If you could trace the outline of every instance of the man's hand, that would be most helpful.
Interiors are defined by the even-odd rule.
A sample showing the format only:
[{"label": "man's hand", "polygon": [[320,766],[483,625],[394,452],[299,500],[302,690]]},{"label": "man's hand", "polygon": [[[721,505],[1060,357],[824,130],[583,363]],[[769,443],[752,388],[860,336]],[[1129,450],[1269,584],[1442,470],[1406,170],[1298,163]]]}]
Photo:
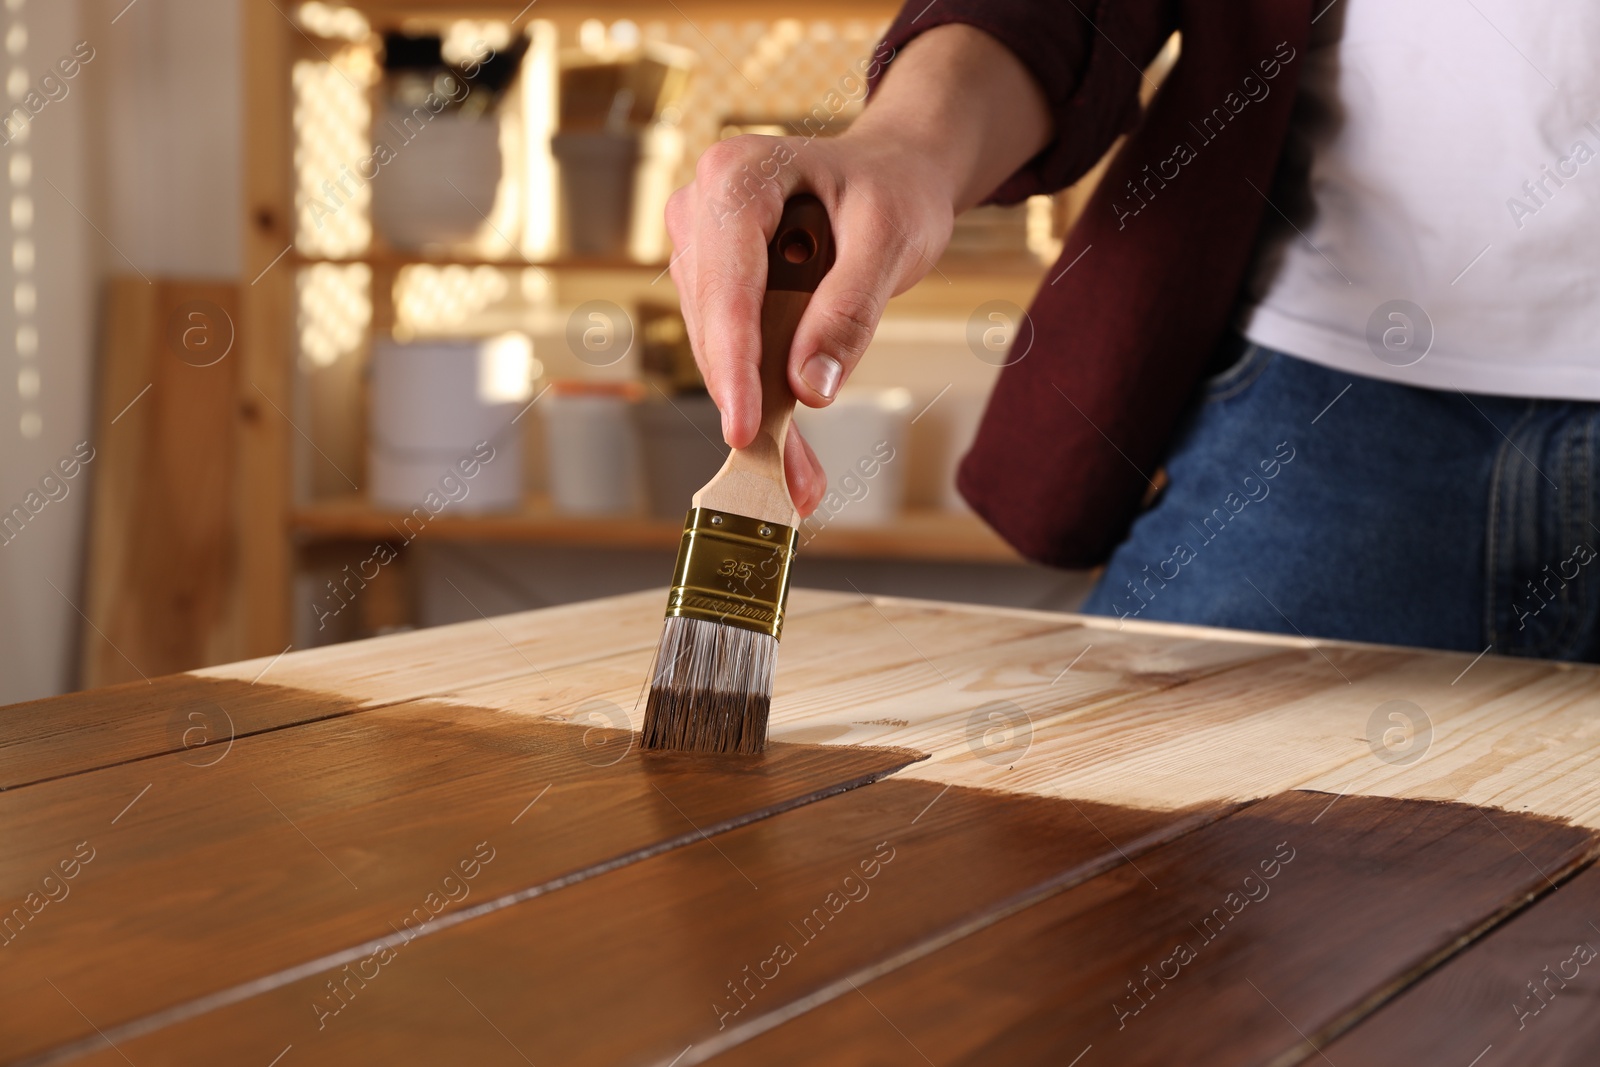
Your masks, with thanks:
[{"label": "man's hand", "polygon": [[[694,181],[671,196],[666,221],[676,251],[672,271],[696,360],[722,415],[723,436],[733,448],[748,445],[760,427],[760,315],[766,280],[766,249],[789,196],[802,191],[814,193],[828,209],[837,251],[836,262],[807,306],[788,356],[788,381],[798,401],[814,408],[829,404],[863,355],[890,297],[906,290],[927,274],[948,243],[955,213],[978,202],[1044,144],[1050,128],[1043,94],[1017,59],[993,39],[964,25],[930,29],[893,60],[875,99],[845,134],[835,138],[743,136],[715,144],[700,158]],[[802,516],[814,510],[826,490],[825,476],[810,448],[793,429],[784,454],[791,495]]]}]

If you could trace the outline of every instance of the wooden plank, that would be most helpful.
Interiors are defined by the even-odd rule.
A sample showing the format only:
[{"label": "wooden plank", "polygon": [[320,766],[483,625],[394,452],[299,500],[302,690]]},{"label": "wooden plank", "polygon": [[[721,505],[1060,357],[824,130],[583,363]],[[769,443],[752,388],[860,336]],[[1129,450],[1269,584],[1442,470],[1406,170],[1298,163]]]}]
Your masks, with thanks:
[{"label": "wooden plank", "polygon": [[[195,767],[171,756],[96,771],[0,795],[7,846],[0,868],[6,967],[0,971],[0,1060],[9,1061],[96,1033],[73,1004],[103,1029],[414,927],[441,930],[476,909],[489,911],[871,780],[916,758],[903,750],[775,745],[760,759],[644,753],[614,730],[606,747],[572,726],[515,720],[496,712],[419,701],[241,739],[213,766]],[[81,851],[90,854],[65,895],[42,880]]]},{"label": "wooden plank", "polygon": [[224,283],[122,276],[110,280],[93,441],[101,443],[95,462],[80,673],[83,686],[99,686],[186,670],[227,658],[234,648],[228,615],[234,529],[230,503],[234,461],[232,404],[239,362],[233,351],[238,314],[236,286]]},{"label": "wooden plank", "polygon": [[[661,592],[624,596],[339,645],[15,705],[0,710],[0,790],[171,752],[196,765],[209,762],[232,738],[470,687],[501,678],[522,694],[543,687],[539,674],[628,648],[648,657],[660,635]],[[794,619],[859,603],[859,597],[797,590],[790,617]]]},{"label": "wooden plank", "polygon": [[[930,818],[926,824],[933,829],[929,840],[928,861],[942,874],[936,875],[932,868],[918,872],[914,884],[943,887],[935,894],[955,910],[938,912],[921,926],[900,927],[887,933],[896,952],[917,945],[919,937],[930,936],[957,921],[970,910],[973,898],[953,891],[951,878],[962,883],[962,872],[981,870],[986,872],[982,878],[972,880],[974,885],[990,895],[978,897],[989,906],[1019,892],[1037,891],[1038,881],[1061,878],[1072,881],[1108,864],[1121,861],[1124,855],[1135,855],[1154,842],[1181,832],[1196,823],[1228,811],[1233,805],[1226,800],[1213,801],[1191,811],[1174,811],[1169,807],[1149,812],[1083,802],[1049,801],[1028,797],[1006,799],[1004,795],[979,791],[974,793],[958,790],[946,793],[945,787],[936,783],[907,783],[894,785],[894,790],[914,790],[922,808],[937,800],[931,811],[942,812],[952,796],[958,798],[958,804],[950,810],[958,813],[971,795],[983,798],[982,804],[1006,810],[1013,804],[1021,811],[1048,810],[1058,813],[1052,817],[1060,824],[1077,826],[1075,838],[1064,829],[1058,832],[1064,841],[1089,841],[1093,844],[1092,859],[1060,863],[1054,871],[1025,866],[1027,877],[1016,880],[1001,879],[997,886],[988,873],[990,866],[1006,869],[999,859],[980,861],[956,852],[944,853],[942,842],[952,831]],[[1066,654],[1073,647],[1063,639],[1078,632],[1075,626],[1064,633],[1052,632],[1030,637],[1025,635],[1028,628],[1036,628],[1050,620],[1031,617],[997,620],[995,625],[1019,628],[1022,634],[1017,639],[990,649],[969,649],[965,656],[948,654],[963,642],[970,644],[974,638],[963,620],[939,617],[939,613],[928,612],[921,631],[911,630],[930,649],[947,674],[966,683],[965,696],[972,706],[981,706],[990,694],[985,692],[985,685],[1005,692],[1004,686],[1015,686],[1019,678],[1026,678],[1033,687],[1049,688],[1049,679],[1060,674],[1060,664],[1071,660]],[[1344,682],[1311,653],[1296,651],[1281,653],[1256,646],[1243,646],[1250,655],[1270,657],[1253,678],[1252,691],[1257,691],[1263,707],[1280,698],[1282,687],[1292,684],[1294,692],[1303,692],[1320,684],[1324,687],[1344,686]],[[1165,702],[1170,694],[1150,691],[1151,684],[1175,685],[1187,679],[1185,675],[1166,673],[1187,661],[1191,667],[1202,670],[1214,665],[1209,658],[1220,654],[1203,642],[1196,642],[1194,648],[1182,651],[1152,650],[1155,660],[1165,671],[1156,675],[1157,683],[1146,682],[1143,690],[1126,687],[1127,678],[1121,678],[1122,688],[1114,690],[1118,699],[1127,698],[1130,704],[1142,704],[1145,716],[1170,723],[1170,713]],[[1024,857],[1056,855],[1048,849],[1042,849],[1030,836],[1006,833],[998,815],[987,815],[974,821],[975,825],[990,828],[986,835],[997,854],[1006,854],[1015,849]],[[853,632],[858,628],[839,626],[845,619],[860,616],[863,612],[841,611],[829,614],[828,641],[820,645],[816,654],[840,656],[840,646],[853,648],[862,643],[864,634]],[[741,874],[745,861],[735,858],[736,867],[723,867],[718,876],[728,882],[722,889],[730,893],[747,891],[746,873],[759,885],[784,884],[794,878],[785,867],[774,872],[770,880],[765,873],[759,877],[747,870]],[[809,995],[863,963],[868,957],[849,955],[833,962],[812,984],[796,991],[794,997]],[[1223,671],[1189,682],[1186,687],[1209,688],[1209,700],[1217,701],[1224,695],[1237,694],[1242,687],[1239,681],[1231,678],[1232,671]],[[852,674],[863,675],[862,662],[838,664],[819,663],[815,669],[825,690]],[[673,905],[700,930],[717,926],[723,921],[720,907],[703,914],[697,911],[695,900]],[[1015,646],[1036,644],[1047,639],[1053,640],[1061,650],[1045,672],[1034,660],[1038,651],[1019,656]],[[791,844],[786,836],[782,845],[767,845],[754,850],[759,857],[782,856],[787,863],[797,857],[804,860],[807,854],[797,843]],[[1372,669],[1390,660],[1374,653],[1354,653],[1346,664],[1347,673],[1360,677],[1362,670],[1359,662],[1363,656]],[[925,676],[922,685],[950,688],[927,663],[919,660],[918,666]],[[806,861],[804,868],[813,878],[827,872],[831,864],[816,859]],[[880,784],[854,796],[851,803],[869,804],[884,786]],[[1285,777],[1280,785],[1292,784],[1294,774],[1307,774],[1301,765],[1290,763],[1282,766]],[[984,673],[968,678],[960,662],[964,658],[976,664],[987,663]],[[297,1025],[292,1011],[284,1018],[274,1018],[268,1029]],[[1246,703],[1238,703],[1238,713],[1244,719],[1261,709]],[[219,1040],[210,1029],[212,1023],[197,1020],[194,1025],[206,1028],[206,1044]],[[1140,662],[1135,648],[1122,650],[1125,665]],[[582,672],[585,679],[593,681],[595,664],[589,663],[572,670]],[[876,678],[869,669],[856,686],[870,689]],[[872,648],[870,639],[862,647],[872,654],[861,657],[868,662],[879,657],[879,650]],[[958,726],[955,736],[947,740],[944,747],[965,745]],[[650,873],[650,884],[662,884],[673,880],[659,873]],[[221,1012],[227,1019],[216,1024],[226,1030],[237,1028],[228,1012]],[[425,1011],[419,1016],[415,1004],[402,1008],[407,1018],[427,1016]],[[1115,757],[1117,745],[1108,737],[1105,741],[1107,757]],[[678,939],[667,939],[665,947],[675,953],[682,949]],[[709,1035],[692,1029],[684,1039],[686,1043]],[[642,912],[659,929],[660,918],[645,907]],[[664,980],[670,984],[671,968],[664,963],[659,965]],[[676,1041],[681,1032],[671,1028],[679,1025],[674,1016],[667,1031],[675,1035],[669,1040]],[[550,953],[531,953],[527,958],[551,961]],[[1150,644],[1142,638],[1128,637],[1129,646]],[[1313,771],[1338,760],[1335,755],[1312,767]],[[638,971],[653,973],[657,964],[640,964]],[[729,849],[728,838],[721,838],[716,846],[725,852]],[[884,944],[881,940],[864,943],[875,952]],[[881,618],[875,622],[880,631],[893,632]],[[614,1014],[621,1009],[608,1000],[605,1010]],[[1016,665],[1012,670],[996,669],[995,663]],[[648,992],[652,1001],[661,995],[652,986]],[[912,729],[900,731],[903,736],[921,736]],[[572,1010],[564,1004],[559,1017],[565,1018]],[[1314,660],[1323,669],[1311,671],[1309,660]],[[768,916],[765,921],[768,932],[776,922]],[[630,903],[625,910],[629,914],[641,909]],[[567,918],[557,925],[570,926],[577,920]],[[461,1035],[452,1031],[448,1040],[455,1043]],[[1108,651],[1108,664],[1118,661],[1112,652]],[[562,968],[577,966],[570,961],[562,961]],[[551,899],[563,898],[573,891],[567,890]],[[953,721],[964,725],[966,716],[959,716]],[[258,1033],[247,1025],[240,1032]],[[495,933],[497,942],[510,935]],[[914,621],[906,620],[900,626],[915,626]],[[547,935],[540,933],[535,935],[542,943]],[[605,903],[604,908],[615,911],[615,905]],[[1013,858],[1005,861],[1015,867],[1017,860]],[[714,933],[704,932],[707,938],[715,938]],[[913,826],[919,813],[912,813]],[[914,908],[906,917],[915,918]],[[134,1056],[141,1061],[146,1052]],[[836,673],[834,677],[826,677],[830,670]],[[841,695],[840,700],[850,701],[848,696]],[[302,995],[306,986],[303,981],[300,987]],[[299,994],[284,993],[291,999]],[[591,924],[579,929],[593,929]],[[361,1039],[371,1041],[371,1034]],[[875,618],[877,608],[870,609]],[[650,940],[641,935],[637,940]],[[886,736],[896,735],[892,729]],[[674,1051],[682,1051],[681,1043]],[[1109,635],[1095,634],[1103,639]],[[318,983],[307,977],[306,982]],[[858,947],[852,942],[851,951]]]},{"label": "wooden plank", "polygon": [[[1021,564],[1020,557],[977,517],[969,513],[910,509],[885,526],[814,525],[803,523],[801,557],[866,558]],[[540,497],[529,497],[518,510],[478,515],[442,514],[428,526],[429,541],[534,543],[571,546],[674,550],[682,537],[682,521],[636,516],[599,518],[561,513]],[[312,501],[296,508],[289,517],[292,530],[305,537],[319,539],[379,539],[391,537],[405,515],[373,505],[363,496],[341,495]]]},{"label": "wooden plank", "polygon": [[[253,679],[270,667],[272,681],[375,703],[431,695],[533,671],[534,664],[524,661],[513,645],[532,657],[536,651],[556,662],[577,662],[657,643],[667,594],[662,588],[500,616],[492,619],[398,633],[352,642],[261,657],[193,672],[200,677]],[[788,617],[794,620],[860,603],[857,595],[797,588],[791,592]]]},{"label": "wooden plank", "polygon": [[[1042,797],[1072,797],[1072,815],[1100,825],[1103,809],[1110,839],[1100,838],[1098,855],[1107,862],[1119,847],[1147,869],[1138,853],[1144,833],[1125,838],[1118,826],[1176,829],[1233,807],[1239,800],[1274,793],[1360,759],[1374,760],[1364,733],[1372,710],[1395,695],[1425,699],[1438,725],[1436,745],[1447,741],[1453,723],[1467,721],[1483,706],[1511,722],[1518,707],[1566,706],[1593,678],[1580,672],[1555,672],[1546,665],[1488,659],[1461,675],[1471,658],[1362,647],[1291,647],[1293,643],[1232,641],[1218,631],[1174,636],[1092,627],[1073,617],[1024,612],[982,612],[942,605],[913,605],[856,598],[838,601],[806,640],[786,640],[780,688],[779,704],[789,706],[781,725],[796,735],[851,743],[867,738],[915,740],[917,747],[937,753],[930,774],[920,765],[897,778],[893,789],[916,788],[920,797],[938,798],[950,782],[957,785],[930,809],[936,812],[968,785],[983,785],[1014,794],[1002,803],[1030,804]],[[477,696],[516,715],[432,701],[246,739],[252,747],[302,739],[381,734],[386,724],[406,722],[430,738],[418,751],[433,747],[434,730],[448,744],[495,754],[516,748],[527,734],[561,728],[537,723],[541,715],[581,715],[583,701],[613,693],[624,676],[640,680],[649,653],[640,647],[556,667],[536,687],[514,669],[476,688],[462,682],[446,700],[466,703]],[[582,930],[609,929],[615,916],[643,908],[655,923],[648,933],[681,954],[684,928],[694,929],[694,940],[717,937],[708,929],[745,918],[720,907],[701,910],[703,900],[715,899],[727,887],[702,880],[698,890],[685,881],[665,920],[652,895],[644,904],[608,902],[602,910],[607,918]],[[1016,761],[989,762],[971,749],[970,715],[998,697],[1012,701],[1033,717],[1032,745]],[[991,915],[1019,893],[1060,887],[1049,879],[1006,883],[1009,891],[975,905],[956,890],[986,885],[987,869],[956,849],[939,873],[920,872],[916,884],[931,894],[969,902],[956,910],[960,916]],[[403,783],[438,810],[455,810],[457,792],[469,794],[468,811],[480,812],[493,789],[478,783],[441,749],[437,762],[429,762]],[[1518,772],[1536,783],[1552,781],[1555,768],[1578,766],[1584,741],[1575,716],[1564,716],[1562,733],[1552,745],[1538,744],[1517,763]],[[349,813],[321,812],[313,838],[331,830],[361,863],[371,860],[365,842],[375,836],[387,849],[400,847],[377,826],[372,805],[358,805]],[[569,964],[533,946],[510,962],[466,954],[468,972],[503,974],[510,996],[547,977],[525,973],[526,967]],[[380,691],[385,673],[422,651],[413,643],[406,652],[385,651],[371,677],[344,680],[355,662],[305,660],[305,670],[322,670],[329,685],[356,693]],[[211,771],[178,767],[169,756],[134,767],[117,767],[63,783],[49,783],[0,798],[0,817],[10,827],[4,804],[111,775],[129,776],[130,797],[142,783],[130,781],[144,768],[161,764],[181,775]],[[438,1013],[410,1002],[403,1012],[382,1024],[384,1034],[433,1033]],[[99,1025],[98,1009],[110,1006],[113,1027],[131,1017],[118,1011],[116,961],[107,963],[95,1011],[80,1004]],[[358,747],[324,743],[307,757],[309,767],[327,767],[328,780],[343,781],[342,758]],[[885,934],[903,951],[920,950],[949,930],[950,922]],[[825,965],[794,1003],[866,967],[843,958]],[[212,792],[196,790],[187,805],[203,814],[202,825],[228,823],[227,805],[218,805]],[[486,916],[407,947],[402,958],[414,958],[432,943],[444,945],[497,918]],[[757,836],[750,847],[761,863],[793,846]],[[547,899],[504,910],[529,916],[585,887],[575,885]],[[160,954],[153,941],[127,949],[112,941],[124,961]],[[134,1061],[170,1062],[168,1053],[141,1045]],[[26,854],[47,869],[60,858],[41,846]],[[498,783],[502,794],[513,792],[524,780],[507,769]],[[1556,805],[1583,793],[1552,791],[1539,802]],[[378,755],[392,745],[380,736],[358,748]],[[723,878],[749,891],[740,871],[724,864]],[[302,759],[280,756],[269,762],[278,774]],[[724,861],[705,843],[696,862]],[[165,901],[146,914],[147,925],[159,925],[154,917],[175,902]],[[560,1000],[565,1012],[549,1026],[583,1013]],[[408,793],[384,804],[386,813],[413,799]],[[178,1061],[195,1059],[193,1046],[169,1054]],[[642,1000],[626,1017],[645,1016],[653,1009]],[[1496,773],[1504,763],[1478,761],[1485,775]],[[774,866],[776,884],[790,885],[792,876]],[[268,993],[237,1006],[239,1011],[272,999]],[[883,782],[851,797],[871,797],[889,785]],[[1515,791],[1499,790],[1500,801],[1516,807]],[[1507,730],[1485,726],[1483,734],[1507,740]],[[536,1021],[543,1017],[520,1001],[514,1007]],[[1470,790],[1472,775],[1462,771],[1454,784]],[[300,863],[321,864],[307,847]],[[288,981],[290,964],[269,973]],[[338,876],[325,869],[319,873],[336,888]],[[487,639],[492,628],[478,623],[478,639]],[[307,1001],[294,1008],[316,1021]],[[460,719],[466,726],[439,727],[439,721]],[[613,872],[592,885],[608,884],[624,872]],[[675,1020],[653,1034],[677,1033]],[[310,877],[309,868],[293,868],[301,882]],[[223,862],[249,870],[250,863],[231,858]],[[119,909],[106,904],[99,915],[115,916]],[[890,955],[878,940],[874,959]],[[675,965],[661,963],[659,970],[670,978]],[[229,885],[257,885],[243,875]],[[436,827],[435,815],[412,817]],[[254,849],[277,863],[277,851]],[[593,830],[593,818],[578,818],[582,827]],[[202,849],[212,866],[220,853]],[[579,629],[592,632],[603,615]],[[96,929],[101,944],[110,938],[104,929]],[[431,995],[443,987],[435,973]],[[578,741],[579,754],[596,755]],[[497,943],[510,935],[496,927]],[[58,949],[50,960],[71,958]],[[318,898],[326,909],[328,885]],[[46,844],[72,836],[60,832]],[[153,790],[134,811],[156,797]],[[296,799],[313,802],[309,790]],[[176,904],[187,906],[191,898],[180,896]],[[453,640],[438,650],[446,657]],[[217,918],[217,930],[232,928]],[[1354,797],[1339,800],[1334,812]],[[728,835],[715,843],[725,849]],[[72,810],[62,801],[56,811]]]},{"label": "wooden plank", "polygon": [[[204,762],[232,738],[295,724],[313,707],[319,715],[340,715],[426,696],[539,716],[588,721],[594,699],[616,705],[612,713],[631,717],[660,631],[660,592],[649,592],[270,657],[114,689],[19,705],[0,714],[0,790],[160,753],[185,752],[190,762]],[[780,665],[772,719],[774,738],[787,741],[898,745],[930,752],[969,745],[976,710],[1003,700],[1038,717],[1158,690],[1275,654],[1273,647],[1213,639],[1157,642],[1138,635],[1090,632],[1076,616],[1029,611],[997,616],[974,628],[971,611],[937,603],[896,601],[881,606],[857,595],[795,590]],[[301,689],[339,699],[301,700]]]},{"label": "wooden plank", "polygon": [[1590,868],[1438,969],[1326,1049],[1333,1062],[1379,1067],[1430,1062],[1496,1067],[1505,1064],[1585,1067],[1595,1062],[1595,1049],[1600,1046],[1600,1016],[1593,1007],[1600,985],[1595,962],[1600,956],[1600,869]]},{"label": "wooden plank", "polygon": [[[1074,885],[1122,859],[1106,833],[1132,856],[1210,815],[1149,813],[909,782],[881,782],[719,836],[398,947],[376,977],[337,998],[328,983],[344,977],[343,964],[141,1036],[107,1031],[119,1048],[83,1062],[164,1064],[196,1061],[266,1063],[290,1044],[297,1062],[489,1062],[663,1064],[738,1027],[746,1017],[800,1002],[841,978],[1048,880]],[[100,1022],[93,1007],[63,984],[86,1013]],[[775,963],[781,944],[791,958]]]},{"label": "wooden plank", "polygon": [[[1489,714],[1499,726],[1490,734],[1504,743],[1515,734],[1522,708],[1548,700],[1577,711],[1588,683],[1533,660],[1486,659],[1454,685],[1449,684],[1472,657],[1409,650],[1351,647],[1285,651],[1221,674],[1148,697],[1035,722],[1026,760],[1015,765],[994,764],[960,748],[907,771],[908,775],[964,785],[1076,797],[1135,807],[1181,807],[1206,799],[1246,800],[1270,795],[1293,783],[1339,792],[1399,795],[1400,786],[1426,773],[1415,766],[1384,763],[1373,754],[1373,714],[1394,699],[1420,701],[1432,709],[1434,749],[1449,748],[1455,721]],[[1592,744],[1580,734],[1581,715],[1570,717],[1561,745],[1518,747],[1528,755],[1521,772],[1549,776],[1593,758]],[[1461,792],[1472,779],[1470,767],[1436,796],[1477,801],[1478,794]],[[1554,796],[1536,811],[1558,816],[1569,814],[1565,799]],[[1513,793],[1503,789],[1496,803],[1512,806]],[[1072,673],[1091,663],[1092,651]]]},{"label": "wooden plank", "polygon": [[[737,0],[686,0],[681,4],[658,0],[550,0],[551,14],[573,20],[580,17],[654,19],[690,18],[696,20],[711,18],[735,19],[755,17],[750,6]],[[512,19],[519,15],[519,5],[512,1],[482,0],[352,0],[351,5],[381,22],[399,17],[435,16],[443,20],[465,17]],[[867,3],[847,3],[842,0],[808,0],[803,6],[788,12],[795,18],[890,18],[898,9],[897,4],[874,1]]]},{"label": "wooden plank", "polygon": [[1600,779],[1596,775],[1595,695],[1600,691],[1600,667],[1563,663],[1533,663],[1539,674],[1501,697],[1463,704],[1447,696],[1490,673],[1508,676],[1527,668],[1522,661],[1490,656],[1477,665],[1456,684],[1424,686],[1391,694],[1413,703],[1393,713],[1417,717],[1429,730],[1428,744],[1420,758],[1391,761],[1357,757],[1306,784],[1308,788],[1367,793],[1416,799],[1442,799],[1566,818],[1589,827],[1600,828]]},{"label": "wooden plank", "polygon": [[287,521],[291,500],[291,437],[294,431],[282,413],[290,410],[294,317],[292,270],[280,260],[292,245],[294,226],[289,38],[297,32],[275,0],[247,0],[241,6],[244,71],[244,176],[243,263],[240,311],[236,408],[239,453],[235,484],[237,586],[233,600],[238,639],[237,651],[223,659],[276,654],[291,640],[289,611],[292,557]]},{"label": "wooden plank", "polygon": [[[1221,641],[1192,641],[1170,647],[1138,637],[1091,633],[1072,617],[1034,613],[992,619],[976,630],[966,615],[935,604],[878,606],[857,602],[856,607],[831,612],[814,626],[786,630],[773,702],[770,733],[774,739],[800,743],[857,744],[888,743],[927,752],[962,751],[989,726],[979,710],[1005,704],[1037,719],[1172,688],[1208,675],[1264,660],[1276,650]],[[571,688],[542,687],[535,692],[514,679],[477,687],[458,696],[469,703],[525,713],[557,714],[591,697],[613,702],[631,716],[631,727],[638,728],[643,709],[634,707],[649,652],[631,652],[588,664],[583,677],[568,676]]]},{"label": "wooden plank", "polygon": [[[1542,817],[1497,813],[1493,824],[1471,805],[1345,797],[1298,791],[1270,798],[1125,866],[1004,918],[991,927],[877,979],[865,973],[824,1006],[788,1021],[782,1016],[749,1024],[752,1040],[739,1044],[740,1032],[721,1040],[732,1047],[717,1064],[1063,1064],[1092,1050],[1096,1063],[1283,1064],[1314,1060],[1330,1033],[1539,889],[1593,853],[1593,833]],[[721,1045],[693,1049],[683,1063],[700,1062]]]}]

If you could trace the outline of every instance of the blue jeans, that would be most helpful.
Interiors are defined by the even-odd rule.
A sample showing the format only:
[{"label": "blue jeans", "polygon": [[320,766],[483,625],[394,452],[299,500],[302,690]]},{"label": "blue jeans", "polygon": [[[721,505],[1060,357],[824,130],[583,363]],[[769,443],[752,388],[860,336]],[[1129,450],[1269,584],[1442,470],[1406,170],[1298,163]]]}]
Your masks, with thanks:
[{"label": "blue jeans", "polygon": [[1428,647],[1584,661],[1600,661],[1600,491],[1600,403],[1520,399],[1420,389],[1349,375],[1255,345],[1245,345],[1242,358],[1206,385],[1166,459],[1168,483],[1113,555],[1082,610],[1096,614]]}]

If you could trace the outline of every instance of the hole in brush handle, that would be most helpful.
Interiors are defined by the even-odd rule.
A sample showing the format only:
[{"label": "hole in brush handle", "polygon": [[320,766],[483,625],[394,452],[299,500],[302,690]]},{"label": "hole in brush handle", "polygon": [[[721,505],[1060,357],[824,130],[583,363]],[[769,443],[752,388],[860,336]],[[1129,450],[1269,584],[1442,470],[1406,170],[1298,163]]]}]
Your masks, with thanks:
[{"label": "hole in brush handle", "polygon": [[777,240],[780,253],[788,263],[798,265],[805,263],[816,253],[816,242],[804,229],[790,229],[779,234]]},{"label": "hole in brush handle", "polygon": [[810,194],[800,194],[788,199],[773,239],[769,246],[767,290],[814,293],[821,280],[834,263],[835,251],[833,236],[826,209],[818,198]]}]

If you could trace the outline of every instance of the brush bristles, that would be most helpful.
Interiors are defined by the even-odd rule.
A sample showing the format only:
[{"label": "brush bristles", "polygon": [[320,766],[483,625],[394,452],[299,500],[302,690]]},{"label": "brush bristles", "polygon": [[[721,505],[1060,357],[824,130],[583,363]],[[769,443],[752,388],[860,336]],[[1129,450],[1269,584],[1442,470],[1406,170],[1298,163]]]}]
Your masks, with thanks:
[{"label": "brush bristles", "polygon": [[759,753],[765,746],[778,643],[775,637],[731,625],[675,616],[665,620],[648,697],[641,743],[643,748],[729,753]]}]

